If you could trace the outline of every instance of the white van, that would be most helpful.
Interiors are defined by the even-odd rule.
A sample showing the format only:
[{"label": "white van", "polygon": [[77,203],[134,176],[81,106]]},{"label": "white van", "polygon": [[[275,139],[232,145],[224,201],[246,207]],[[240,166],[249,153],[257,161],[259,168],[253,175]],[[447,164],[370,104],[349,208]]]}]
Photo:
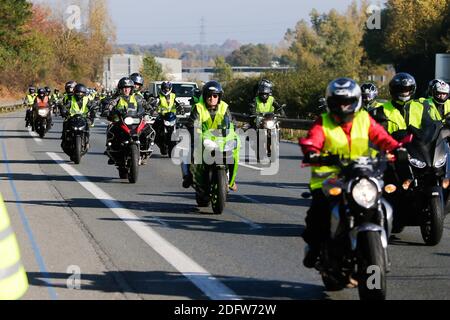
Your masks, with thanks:
[{"label": "white van", "polygon": [[[172,92],[176,94],[176,100],[181,104],[186,106],[190,105],[190,100],[194,94],[194,90],[198,89],[197,83],[193,82],[171,82],[173,86]],[[155,97],[159,96],[161,85],[163,81],[154,81],[156,82],[151,82],[148,89],[150,93]]]}]

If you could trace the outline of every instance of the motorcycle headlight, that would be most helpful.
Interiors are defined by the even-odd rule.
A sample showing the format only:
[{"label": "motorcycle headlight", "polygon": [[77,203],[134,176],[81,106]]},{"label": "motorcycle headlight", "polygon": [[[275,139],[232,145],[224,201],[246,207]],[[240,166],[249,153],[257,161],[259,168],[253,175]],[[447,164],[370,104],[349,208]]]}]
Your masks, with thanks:
[{"label": "motorcycle headlight", "polygon": [[446,164],[447,160],[447,156],[446,153],[443,157],[436,161],[434,165],[436,168],[440,168]]},{"label": "motorcycle headlight", "polygon": [[76,130],[83,131],[85,128],[85,126],[83,126],[75,128]]},{"label": "motorcycle headlight", "polygon": [[266,124],[266,128],[270,130],[275,128],[275,121],[271,120],[267,121],[266,120],[265,126]]},{"label": "motorcycle headlight", "polygon": [[124,123],[127,125],[132,125],[134,123],[134,119],[131,117],[127,117],[124,119]]},{"label": "motorcycle headlight", "polygon": [[173,126],[174,126],[176,122],[177,121],[167,121],[165,120],[164,122],[165,126],[170,126],[168,127]]},{"label": "motorcycle headlight", "polygon": [[44,117],[46,117],[48,115],[49,111],[48,109],[39,109],[38,111],[38,115]]},{"label": "motorcycle headlight", "polygon": [[370,208],[374,206],[377,200],[378,190],[376,184],[366,179],[362,179],[353,186],[352,193],[353,198],[357,204],[364,208]]},{"label": "motorcycle headlight", "polygon": [[214,149],[218,148],[218,147],[217,143],[209,139],[205,139],[203,143],[205,148],[210,149]]},{"label": "motorcycle headlight", "polygon": [[422,169],[426,167],[426,163],[417,159],[409,157],[408,156],[410,164],[413,166],[417,168]]},{"label": "motorcycle headlight", "polygon": [[226,143],[224,148],[224,152],[228,152],[234,150],[237,146],[237,144],[236,140],[232,140],[227,142]]}]

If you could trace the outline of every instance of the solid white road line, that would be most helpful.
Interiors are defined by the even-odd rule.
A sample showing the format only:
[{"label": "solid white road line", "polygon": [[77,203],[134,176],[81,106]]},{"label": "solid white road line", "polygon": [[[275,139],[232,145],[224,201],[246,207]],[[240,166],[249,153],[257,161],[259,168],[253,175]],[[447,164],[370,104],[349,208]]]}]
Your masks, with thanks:
[{"label": "solid white road line", "polygon": [[260,168],[249,165],[243,163],[239,163],[239,165],[244,167],[259,171],[263,171],[265,169],[261,168]]},{"label": "solid white road line", "polygon": [[32,131],[32,130],[29,126],[28,129],[30,136],[32,136],[34,140],[37,144],[42,145],[43,143],[42,139],[39,136],[36,132]]},{"label": "solid white road line", "polygon": [[234,292],[223,284],[206,270],[162,237],[152,228],[143,222],[129,210],[124,208],[121,204],[85,177],[79,172],[71,166],[67,164],[56,153],[46,153],[81,185],[95,197],[99,200],[122,220],[144,241],[154,250],[170,264],[187,278],[206,295],[213,300],[235,300],[240,299]]}]

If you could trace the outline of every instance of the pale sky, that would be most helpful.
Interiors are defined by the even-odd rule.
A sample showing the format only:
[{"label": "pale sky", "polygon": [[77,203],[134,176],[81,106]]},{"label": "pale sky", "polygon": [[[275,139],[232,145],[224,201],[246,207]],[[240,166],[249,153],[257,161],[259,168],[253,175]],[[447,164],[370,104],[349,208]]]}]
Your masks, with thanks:
[{"label": "pale sky", "polygon": [[[284,35],[288,28],[293,28],[298,21],[302,19],[309,20],[309,13],[314,7],[320,12],[328,12],[332,7],[343,13],[352,0],[223,0],[200,1],[196,0],[175,0],[171,1],[155,0],[146,1],[142,0],[107,0],[111,16],[116,27],[118,44],[133,43],[144,45],[149,45],[166,42],[183,42],[193,44],[200,43],[201,20],[204,16],[205,35],[204,39],[206,44],[221,44],[228,39],[237,40],[242,43],[259,43],[276,44],[283,40]],[[32,2],[53,3],[57,0],[33,0]],[[90,0],[76,0],[70,1],[64,0],[65,3],[85,2]],[[371,3],[379,3],[379,0],[375,0]]]}]

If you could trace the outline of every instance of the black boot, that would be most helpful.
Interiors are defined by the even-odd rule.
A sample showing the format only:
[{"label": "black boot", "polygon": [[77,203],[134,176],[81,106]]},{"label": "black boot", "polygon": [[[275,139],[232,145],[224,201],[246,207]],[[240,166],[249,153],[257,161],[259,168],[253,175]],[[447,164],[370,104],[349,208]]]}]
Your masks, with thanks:
[{"label": "black boot", "polygon": [[305,248],[305,255],[303,261],[303,265],[307,268],[314,268],[317,262],[319,255],[319,250],[316,246],[312,246],[308,245]]}]

